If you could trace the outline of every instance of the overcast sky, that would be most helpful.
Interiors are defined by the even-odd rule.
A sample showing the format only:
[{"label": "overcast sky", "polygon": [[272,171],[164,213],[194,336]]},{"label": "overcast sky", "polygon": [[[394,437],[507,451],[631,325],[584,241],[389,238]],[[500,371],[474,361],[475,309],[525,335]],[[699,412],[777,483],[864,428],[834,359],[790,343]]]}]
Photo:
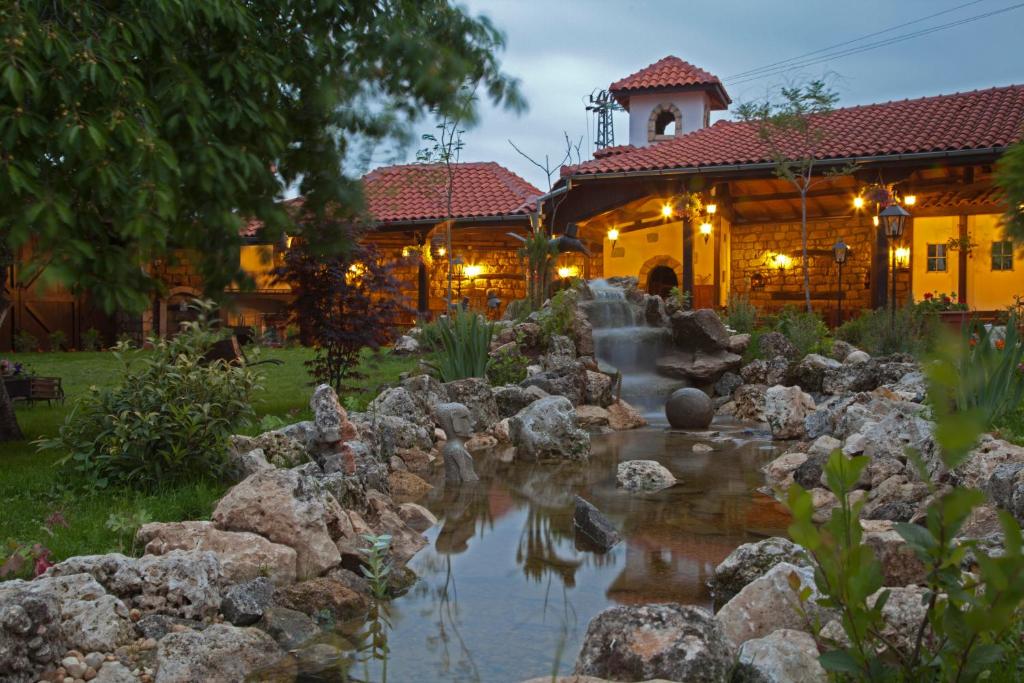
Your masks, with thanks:
[{"label": "overcast sky", "polygon": [[[510,148],[508,138],[538,159],[549,153],[554,164],[564,151],[563,130],[575,138],[584,136],[585,158],[592,149],[593,123],[584,110],[584,96],[671,53],[722,78],[735,106],[739,102],[763,98],[768,90],[788,82],[831,74],[842,106],[1024,83],[1024,7],[948,29],[746,83],[729,83],[729,77],[964,5],[970,0],[861,0],[854,2],[799,0],[768,2],[753,0],[465,0],[471,13],[487,15],[506,34],[507,46],[501,61],[506,72],[519,78],[530,109],[519,116],[484,105],[479,125],[466,133],[463,161],[498,161],[546,191],[547,178]],[[1019,0],[978,0],[971,5],[846,46],[854,48],[1016,5]],[[628,142],[627,113],[615,113],[617,144]],[[414,149],[405,158],[415,159]]]}]

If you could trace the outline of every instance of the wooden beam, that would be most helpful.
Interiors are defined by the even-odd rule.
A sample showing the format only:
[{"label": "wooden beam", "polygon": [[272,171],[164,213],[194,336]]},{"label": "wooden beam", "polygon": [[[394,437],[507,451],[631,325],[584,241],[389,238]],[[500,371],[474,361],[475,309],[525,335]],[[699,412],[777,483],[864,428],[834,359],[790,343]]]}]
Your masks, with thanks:
[{"label": "wooden beam", "polygon": [[683,280],[680,286],[684,292],[689,292],[692,297],[694,284],[694,266],[693,255],[694,257],[693,226],[689,216],[684,216],[682,220],[682,230],[683,258],[682,262],[683,268]]},{"label": "wooden beam", "polygon": [[960,241],[961,247],[957,252],[958,268],[958,303],[966,303],[968,295],[967,286],[968,256],[968,249],[962,247],[969,243],[968,224],[968,215],[960,215],[958,218],[958,236]]}]

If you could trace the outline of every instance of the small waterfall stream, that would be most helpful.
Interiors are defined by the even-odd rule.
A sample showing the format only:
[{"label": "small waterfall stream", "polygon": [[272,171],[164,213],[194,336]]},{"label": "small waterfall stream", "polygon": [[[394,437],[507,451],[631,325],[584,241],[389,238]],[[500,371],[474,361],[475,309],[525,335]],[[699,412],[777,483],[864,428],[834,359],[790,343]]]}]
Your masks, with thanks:
[{"label": "small waterfall stream", "polygon": [[671,332],[667,328],[647,326],[641,308],[627,300],[623,289],[610,285],[604,280],[595,280],[588,283],[595,299],[583,302],[581,306],[591,322],[597,360],[606,369],[616,368],[622,375],[621,398],[638,409],[649,419],[664,421],[664,403],[672,392],[686,383],[656,374],[657,359],[672,348]]}]

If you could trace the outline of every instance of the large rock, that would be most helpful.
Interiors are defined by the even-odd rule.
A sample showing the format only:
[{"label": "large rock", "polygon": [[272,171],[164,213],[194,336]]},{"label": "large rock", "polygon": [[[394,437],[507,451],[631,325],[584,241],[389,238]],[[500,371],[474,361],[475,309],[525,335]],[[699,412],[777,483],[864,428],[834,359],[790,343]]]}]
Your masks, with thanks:
[{"label": "large rock", "polygon": [[552,335],[548,343],[548,352],[540,357],[540,364],[544,370],[553,371],[561,370],[570,366],[575,362],[577,355],[575,345],[571,338],[561,335]]},{"label": "large rock", "polygon": [[443,384],[430,374],[418,374],[401,381],[400,386],[408,392],[416,403],[420,411],[428,417],[431,413],[432,407],[440,403],[448,402],[449,398]]},{"label": "large rock", "polygon": [[712,615],[703,608],[673,604],[638,605],[607,608],[590,622],[575,668],[577,675],[595,676],[617,681],[643,681],[649,679],[663,679],[693,683],[723,683],[727,681],[732,664],[733,651]]},{"label": "large rock", "polygon": [[317,443],[322,447],[330,447],[340,442],[348,440],[355,437],[355,429],[348,419],[347,413],[340,403],[336,393],[330,385],[322,384],[315,389],[310,401],[310,407],[312,411]]},{"label": "large rock", "polygon": [[781,333],[772,331],[762,335],[758,340],[758,345],[759,357],[767,359],[773,359],[780,356],[792,361],[797,359],[799,355],[799,351],[791,341]]},{"label": "large rock", "polygon": [[[537,387],[533,387],[534,391],[530,391],[517,385],[507,385],[492,388],[492,390],[500,419],[510,418],[534,401],[544,397],[548,394]],[[439,404],[448,402],[443,400]]]},{"label": "large rock", "polygon": [[[305,443],[281,431],[269,431],[254,437],[236,435],[231,438],[231,448],[237,460],[257,449],[270,466],[287,468],[300,465],[310,460],[310,453]],[[243,461],[239,461],[234,464],[238,474],[245,474],[240,479],[263,467],[259,464],[248,464]]]},{"label": "large rock", "polygon": [[595,506],[577,495],[575,499],[574,522],[574,527],[577,533],[583,535],[591,543],[603,551],[607,551],[621,540],[621,535],[611,522]]},{"label": "large rock", "polygon": [[517,456],[527,460],[550,459],[586,460],[589,458],[590,438],[587,432],[577,427],[575,413],[569,400],[561,396],[551,396],[532,403],[510,419],[509,431],[512,444],[517,448]]},{"label": "large rock", "polygon": [[829,370],[841,367],[841,363],[833,359],[817,354],[808,354],[791,369],[789,378],[791,383],[798,385],[807,392],[821,392],[825,373]]},{"label": "large rock", "polygon": [[255,628],[241,628],[225,624],[215,624],[201,631],[185,631],[169,634],[159,641],[156,655],[155,676],[156,683],[193,683],[197,681],[241,681],[259,669],[272,665],[284,654],[272,637]]},{"label": "large rock", "polygon": [[951,478],[960,487],[982,489],[987,485],[998,466],[1009,464],[1018,465],[1024,464],[1024,448],[986,434],[981,437],[977,446],[970,452],[965,460],[953,470]]},{"label": "large rock", "polygon": [[[806,611],[810,619],[820,618],[824,624],[830,614],[816,603],[822,597],[816,589],[813,569],[782,562],[772,567],[764,575],[748,584],[719,610],[716,616],[726,636],[736,648],[749,640],[766,636],[779,629],[803,630],[807,628],[807,619],[800,611]],[[808,600],[801,604],[798,591],[810,589]]]},{"label": "large rock", "polygon": [[[374,535],[391,535],[390,552],[393,562],[400,567],[407,562],[421,549],[428,544],[426,539],[405,522],[393,500],[387,496],[372,490],[368,495],[368,505],[363,521]],[[362,534],[358,528],[360,524],[358,519],[354,519],[354,513],[350,512],[349,516],[357,532]],[[369,544],[360,537],[360,542],[363,547]]]},{"label": "large rock", "polygon": [[[358,430],[358,434],[360,441],[369,445],[372,452],[385,460],[400,450],[414,448],[429,450],[433,445],[433,430],[398,416],[386,415],[373,415],[369,413],[351,413],[351,420]],[[360,442],[349,442],[348,447]]]},{"label": "large rock", "polygon": [[592,430],[597,430],[608,427],[610,422],[610,416],[606,409],[596,405],[585,405],[576,407],[577,422],[581,428]]},{"label": "large rock", "polygon": [[340,513],[340,507],[332,495],[320,489],[314,481],[291,470],[274,470],[253,475],[234,487],[218,502],[212,517],[214,524],[221,529],[233,531],[249,531],[263,536],[275,543],[289,546],[296,551],[296,573],[299,578],[315,577],[339,563],[341,558],[328,530],[328,523]]},{"label": "large rock", "polygon": [[414,501],[421,498],[434,488],[433,486],[419,476],[410,472],[404,471],[393,471],[388,476],[389,486],[391,495],[398,499],[405,501]]},{"label": "large rock", "polygon": [[829,680],[826,672],[820,663],[818,649],[813,637],[806,632],[789,629],[780,629],[765,637],[746,641],[740,649],[736,668],[733,673],[732,683],[825,683]]},{"label": "large rock", "polygon": [[809,554],[804,548],[782,537],[771,537],[761,541],[741,545],[733,551],[715,568],[714,573],[708,583],[715,605],[723,605],[729,601],[745,587],[765,574],[776,565],[784,562],[801,567],[813,567]]},{"label": "large rock", "polygon": [[613,401],[612,392],[612,378],[608,375],[602,372],[598,372],[587,370],[586,377],[585,400],[587,404],[603,407],[610,405]]},{"label": "large rock", "polygon": [[144,553],[151,555],[163,555],[173,550],[201,550],[214,552],[220,561],[225,582],[238,583],[266,575],[276,584],[286,584],[294,582],[296,577],[296,551],[289,546],[272,542],[254,533],[219,530],[209,521],[187,521],[167,523],[157,522],[143,525],[136,534],[136,541],[144,547]]},{"label": "large rock", "polygon": [[657,372],[664,376],[688,380],[701,384],[713,383],[726,372],[739,368],[742,358],[738,355],[726,350],[706,351],[698,349],[693,351],[678,351],[659,357],[656,364]]},{"label": "large rock", "polygon": [[693,350],[698,349],[712,352],[728,348],[730,336],[727,329],[715,312],[709,308],[687,311],[678,311],[671,316],[670,320],[676,345],[683,349]]},{"label": "large rock", "polygon": [[321,630],[311,617],[296,610],[278,606],[274,606],[267,609],[258,623],[257,627],[271,636],[278,645],[285,650],[294,650],[320,634]]},{"label": "large rock", "polygon": [[764,417],[770,428],[774,438],[783,439],[797,439],[806,435],[805,418],[816,408],[811,396],[805,393],[798,387],[773,386],[765,392]]},{"label": "large rock", "polygon": [[609,426],[614,430],[618,431],[639,428],[647,425],[647,420],[631,405],[620,399],[607,407],[609,419]]},{"label": "large rock", "polygon": [[[888,591],[888,597],[882,609],[882,617],[884,625],[880,634],[905,657],[913,653],[920,627],[925,618],[929,592],[927,588],[916,586],[907,586],[881,589],[867,598],[868,607],[874,607],[883,593]],[[928,625],[924,635],[926,643],[935,637]]]},{"label": "large rock", "polygon": [[796,471],[807,461],[809,456],[802,452],[789,452],[780,456],[763,467],[767,485],[773,489],[779,489],[784,492],[794,483]]},{"label": "large rock", "polygon": [[221,566],[215,554],[208,551],[193,551],[173,550],[164,555],[146,555],[140,558],[132,558],[116,553],[106,555],[76,556],[56,564],[47,571],[47,576],[62,577],[78,574],[89,574],[111,594],[119,598],[130,608],[137,608],[146,613],[157,612],[189,619],[201,619],[214,616],[219,608],[223,583]]},{"label": "large rock", "polygon": [[481,378],[467,378],[450,382],[443,384],[451,402],[460,403],[464,405],[469,409],[472,420],[473,432],[485,432],[500,419],[497,404],[488,382]]},{"label": "large rock", "polygon": [[905,586],[922,582],[927,578],[928,569],[921,560],[895,529],[885,527],[880,523],[876,528],[863,532],[862,543],[872,549],[881,566],[884,586]]},{"label": "large rock", "polygon": [[708,427],[714,418],[714,407],[710,398],[707,394],[698,389],[688,387],[677,390],[670,396],[665,405],[665,413],[670,425],[676,429],[704,429]]},{"label": "large rock", "polygon": [[669,319],[666,310],[664,301],[660,296],[647,294],[644,298],[643,302],[644,318],[648,326],[653,327],[663,327],[669,325]]},{"label": "large rock", "polygon": [[882,370],[877,361],[870,359],[861,361],[854,357],[863,352],[855,351],[848,356],[845,362],[838,367],[828,368],[824,371],[822,379],[822,392],[832,394],[845,394],[871,391],[878,387],[884,381]]},{"label": "large rock", "polygon": [[733,394],[733,415],[740,420],[762,423],[766,421],[765,412],[766,395],[768,387],[762,384],[744,384],[736,389]]},{"label": "large rock", "polygon": [[327,577],[319,577],[279,589],[275,599],[277,605],[301,612],[315,619],[329,614],[334,621],[339,622],[358,618],[364,615],[368,608],[367,599],[340,580]]},{"label": "large rock", "polygon": [[616,478],[617,486],[631,492],[655,492],[672,486],[678,483],[676,479],[669,470],[659,463],[652,460],[631,460],[619,463]]},{"label": "large rock", "polygon": [[740,375],[745,384],[761,384],[769,386],[786,383],[789,375],[790,361],[781,355],[766,360],[756,359],[747,364],[740,369]]},{"label": "large rock", "polygon": [[528,377],[519,384],[524,388],[537,387],[552,396],[563,396],[569,399],[573,406],[580,405],[586,403],[587,389],[587,369],[582,363],[576,362],[558,370],[544,371]]},{"label": "large rock", "polygon": [[984,487],[985,491],[995,505],[1008,511],[1020,522],[1024,517],[1024,463],[1005,463],[995,467]]},{"label": "large rock", "polygon": [[427,428],[433,428],[433,423],[430,417],[430,413],[413,395],[407,388],[400,386],[386,389],[373,399],[368,406],[367,412],[373,415],[384,416],[393,416],[401,418]]},{"label": "large rock", "polygon": [[740,376],[733,372],[726,372],[714,383],[714,392],[716,396],[731,396],[735,390],[743,384],[743,380]]},{"label": "large rock", "polygon": [[40,592],[31,590],[25,581],[8,581],[0,584],[0,671],[13,683],[30,683],[38,679],[41,671],[55,663],[67,648],[61,628],[60,603],[55,595],[47,591]]},{"label": "large rock", "polygon": [[934,436],[934,423],[918,414],[894,410],[877,422],[865,424],[859,432],[863,438],[861,442],[863,453],[873,459],[888,458],[905,462],[907,449],[915,449],[920,454],[933,475],[945,469],[938,457]]},{"label": "large rock", "polygon": [[221,606],[221,611],[227,621],[236,626],[246,626],[254,624],[262,618],[264,612],[271,606],[275,593],[274,584],[264,577],[259,577],[230,587],[225,591]]}]

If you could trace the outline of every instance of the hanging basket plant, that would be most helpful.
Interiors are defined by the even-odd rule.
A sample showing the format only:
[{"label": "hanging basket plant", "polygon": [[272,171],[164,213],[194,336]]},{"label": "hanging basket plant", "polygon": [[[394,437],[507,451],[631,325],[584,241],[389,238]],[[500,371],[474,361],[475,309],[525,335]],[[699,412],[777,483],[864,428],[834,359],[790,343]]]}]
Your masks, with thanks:
[{"label": "hanging basket plant", "polygon": [[948,251],[956,252],[961,250],[965,251],[968,257],[972,256],[974,248],[975,248],[979,245],[973,241],[971,235],[968,234],[963,237],[952,237],[947,240],[946,245]]}]

